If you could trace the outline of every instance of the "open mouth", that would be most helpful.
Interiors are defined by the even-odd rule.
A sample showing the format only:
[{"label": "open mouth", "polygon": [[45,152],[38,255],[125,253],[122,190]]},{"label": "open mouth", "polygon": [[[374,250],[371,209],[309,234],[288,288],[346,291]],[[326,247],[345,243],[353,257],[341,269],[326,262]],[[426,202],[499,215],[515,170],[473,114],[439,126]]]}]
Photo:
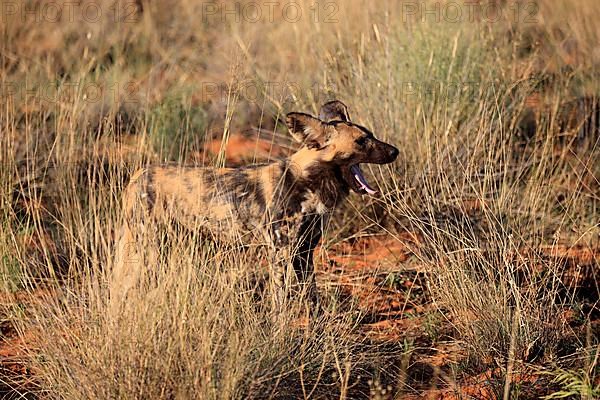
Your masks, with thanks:
[{"label": "open mouth", "polygon": [[375,195],[378,194],[378,191],[374,189],[369,185],[364,176],[359,166],[359,164],[355,164],[350,167],[350,172],[352,176],[353,181],[353,185],[351,185],[354,190],[359,193],[367,193],[371,195]]}]

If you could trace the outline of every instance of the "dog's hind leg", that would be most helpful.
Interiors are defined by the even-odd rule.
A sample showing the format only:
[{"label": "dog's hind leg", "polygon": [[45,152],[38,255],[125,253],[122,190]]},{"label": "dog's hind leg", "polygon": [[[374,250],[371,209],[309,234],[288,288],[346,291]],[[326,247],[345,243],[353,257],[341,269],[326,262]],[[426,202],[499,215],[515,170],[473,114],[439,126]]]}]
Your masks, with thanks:
[{"label": "dog's hind leg", "polygon": [[117,246],[114,263],[109,276],[110,309],[118,315],[120,308],[125,305],[134,293],[140,294],[146,287],[151,268],[156,268],[158,261],[158,246],[156,242],[156,230],[153,223],[147,219],[146,214],[125,218]]},{"label": "dog's hind leg", "polygon": [[138,248],[139,244],[135,239],[134,235],[128,224],[124,223],[118,240],[114,262],[110,271],[109,282],[110,309],[117,315],[121,306],[125,301],[129,292],[135,285],[139,278],[142,262],[142,258]]}]

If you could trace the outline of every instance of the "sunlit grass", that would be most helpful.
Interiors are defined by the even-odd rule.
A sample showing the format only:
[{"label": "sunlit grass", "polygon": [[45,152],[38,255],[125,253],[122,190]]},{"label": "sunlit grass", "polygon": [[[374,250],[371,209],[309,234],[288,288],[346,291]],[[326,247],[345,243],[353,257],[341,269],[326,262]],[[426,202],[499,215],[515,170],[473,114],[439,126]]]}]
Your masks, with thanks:
[{"label": "sunlit grass", "polygon": [[[131,172],[149,162],[196,163],[204,140],[214,134],[228,135],[251,128],[272,131],[283,144],[286,133],[280,118],[288,111],[316,112],[321,103],[337,97],[349,105],[351,118],[398,147],[402,154],[395,165],[365,167],[383,191],[379,199],[353,197],[334,216],[323,242],[327,248],[345,238],[381,231],[399,239],[407,230],[419,238],[413,257],[427,271],[428,289],[439,320],[425,328],[437,339],[441,323],[450,325],[454,340],[468,351],[469,366],[462,373],[500,366],[499,394],[509,396],[512,376],[522,363],[537,363],[560,372],[555,383],[570,395],[594,397],[594,371],[585,370],[561,349],[575,329],[557,315],[584,302],[569,283],[564,260],[537,252],[540,246],[599,246],[600,154],[597,130],[599,3],[593,1],[541,2],[532,21],[503,18],[493,23],[432,20],[405,22],[401,4],[355,0],[339,4],[334,22],[311,18],[255,22],[207,19],[194,1],[147,2],[128,23],[76,21],[62,23],[8,18],[4,28],[2,82],[20,89],[3,100],[0,112],[0,286],[10,296],[26,293],[35,299],[19,312],[7,301],[3,312],[20,333],[33,332],[37,339],[27,349],[36,384],[17,390],[57,398],[351,398],[375,396],[374,386],[400,393],[420,393],[406,381],[413,348],[401,342],[380,343],[360,331],[362,313],[353,302],[341,308],[336,290],[329,291],[331,308],[312,324],[305,324],[306,301],[292,298],[280,327],[275,326],[265,285],[268,268],[263,250],[239,251],[166,227],[169,234],[163,258],[147,268],[151,285],[133,296],[117,316],[109,313],[110,273],[121,223],[121,193]],[[579,346],[588,349],[597,344],[595,338]],[[251,82],[255,90],[234,91]],[[101,91],[91,98],[90,86]],[[50,87],[55,96],[41,96]]]}]

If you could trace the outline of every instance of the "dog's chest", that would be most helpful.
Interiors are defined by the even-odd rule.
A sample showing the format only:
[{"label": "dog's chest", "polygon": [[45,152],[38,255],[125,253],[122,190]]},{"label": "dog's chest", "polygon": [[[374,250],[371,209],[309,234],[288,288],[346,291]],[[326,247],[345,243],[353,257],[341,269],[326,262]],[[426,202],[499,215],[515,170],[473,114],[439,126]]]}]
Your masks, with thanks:
[{"label": "dog's chest", "polygon": [[322,215],[326,214],[329,210],[328,208],[317,194],[313,192],[308,192],[305,197],[305,200],[301,202],[301,206],[300,213],[304,215],[305,214],[317,214]]},{"label": "dog's chest", "polygon": [[[300,241],[305,240],[306,231],[314,229],[322,229],[323,223],[329,214],[329,210],[315,193],[310,192],[304,195],[302,200],[295,203],[296,207],[287,207],[280,217],[267,224],[271,226],[276,245],[288,245]],[[317,226],[311,226],[307,225],[307,221],[321,221]]]}]

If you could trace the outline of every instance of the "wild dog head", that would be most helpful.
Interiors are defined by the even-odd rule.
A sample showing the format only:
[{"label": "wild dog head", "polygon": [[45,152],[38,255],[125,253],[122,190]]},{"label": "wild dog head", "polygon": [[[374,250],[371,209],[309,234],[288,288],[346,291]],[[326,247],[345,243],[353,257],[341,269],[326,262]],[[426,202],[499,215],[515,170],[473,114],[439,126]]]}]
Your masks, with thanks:
[{"label": "wild dog head", "polygon": [[376,139],[372,133],[364,127],[350,121],[347,107],[341,102],[336,100],[325,104],[321,107],[319,119],[308,114],[294,112],[287,114],[286,122],[292,136],[310,150],[311,164],[318,164],[320,168],[332,168],[340,184],[360,194],[377,194],[377,191],[368,184],[360,167],[360,163],[386,164],[395,161],[399,153],[398,149],[391,145]]}]

